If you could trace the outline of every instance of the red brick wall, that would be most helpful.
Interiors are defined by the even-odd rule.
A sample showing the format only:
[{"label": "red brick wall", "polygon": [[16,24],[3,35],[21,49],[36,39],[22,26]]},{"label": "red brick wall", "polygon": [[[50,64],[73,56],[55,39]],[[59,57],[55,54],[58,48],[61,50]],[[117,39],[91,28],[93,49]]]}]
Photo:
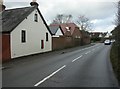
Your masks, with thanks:
[{"label": "red brick wall", "polygon": [[75,39],[71,37],[62,36],[60,37],[53,37],[52,40],[52,50],[56,50],[61,49],[72,47],[79,45],[80,45],[80,40],[79,39]]},{"label": "red brick wall", "polygon": [[90,44],[91,40],[91,38],[89,37],[84,37],[83,40],[83,45]]},{"label": "red brick wall", "polygon": [[73,33],[72,36],[72,37],[76,38],[74,37],[79,36],[82,38],[82,34],[80,30],[77,28],[76,28]]},{"label": "red brick wall", "polygon": [[[82,37],[82,35],[81,31],[77,28],[76,28],[73,33],[72,36],[74,39],[73,38],[75,46],[82,45],[81,41]],[[81,38],[76,38],[76,36],[79,37]]]},{"label": "red brick wall", "polygon": [[[1,47],[3,48],[0,48],[1,52],[0,50],[0,58],[3,58],[1,60],[3,61],[1,62],[9,61],[11,59],[10,46],[10,35],[8,34],[0,34],[0,41],[2,41],[2,46]],[[3,57],[1,57],[1,56],[2,56]]]},{"label": "red brick wall", "polygon": [[64,49],[64,48],[72,46],[71,44],[72,40],[71,37],[66,37],[60,36],[62,37],[53,37],[52,40],[52,50]]}]

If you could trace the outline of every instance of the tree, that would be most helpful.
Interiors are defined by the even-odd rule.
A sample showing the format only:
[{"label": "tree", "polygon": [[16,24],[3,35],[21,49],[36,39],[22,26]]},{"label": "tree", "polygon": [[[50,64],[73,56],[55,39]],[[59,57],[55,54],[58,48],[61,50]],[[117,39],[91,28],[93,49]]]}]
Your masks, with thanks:
[{"label": "tree", "polygon": [[86,17],[84,16],[86,15],[80,15],[77,20],[77,22],[79,25],[81,30],[83,30],[87,31],[92,30],[92,24],[88,18]]},{"label": "tree", "polygon": [[115,24],[116,26],[114,30],[113,29],[112,33],[114,37],[115,41],[112,46],[111,51],[111,61],[113,65],[113,68],[118,79],[119,85],[120,83],[120,75],[119,77],[120,73],[120,54],[119,56],[120,52],[120,1],[118,1],[117,10],[118,8],[117,16],[116,14],[117,19],[115,20]]},{"label": "tree", "polygon": [[117,6],[118,11],[116,15],[117,19],[115,20],[115,24],[116,26],[120,25],[120,1],[118,1]]},{"label": "tree", "polygon": [[119,35],[120,31],[120,1],[118,1],[117,10],[118,8],[117,17],[116,24],[116,28],[114,29],[116,33],[114,34],[116,38],[114,39],[116,39],[116,43],[120,44],[120,33]]},{"label": "tree", "polygon": [[52,23],[53,24],[57,24],[64,23],[68,23],[72,22],[72,15],[70,15],[58,14],[58,16],[57,14],[55,18]]}]

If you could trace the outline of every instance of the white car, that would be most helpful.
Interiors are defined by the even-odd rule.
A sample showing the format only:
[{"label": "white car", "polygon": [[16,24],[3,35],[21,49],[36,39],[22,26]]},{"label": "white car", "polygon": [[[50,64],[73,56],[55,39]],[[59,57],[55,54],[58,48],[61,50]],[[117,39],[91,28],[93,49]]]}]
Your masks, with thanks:
[{"label": "white car", "polygon": [[105,46],[106,45],[110,45],[111,43],[112,42],[108,39],[104,41]]}]

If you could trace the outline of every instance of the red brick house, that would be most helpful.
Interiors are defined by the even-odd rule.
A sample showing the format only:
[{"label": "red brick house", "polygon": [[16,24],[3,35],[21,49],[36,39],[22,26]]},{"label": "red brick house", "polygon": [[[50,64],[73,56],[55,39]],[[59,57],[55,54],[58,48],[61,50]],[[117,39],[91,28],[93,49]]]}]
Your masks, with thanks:
[{"label": "red brick house", "polygon": [[64,36],[70,36],[74,38],[81,38],[82,36],[81,31],[80,31],[78,26],[74,23],[63,23],[61,24],[50,24],[50,26],[60,26],[63,32],[64,32]]}]

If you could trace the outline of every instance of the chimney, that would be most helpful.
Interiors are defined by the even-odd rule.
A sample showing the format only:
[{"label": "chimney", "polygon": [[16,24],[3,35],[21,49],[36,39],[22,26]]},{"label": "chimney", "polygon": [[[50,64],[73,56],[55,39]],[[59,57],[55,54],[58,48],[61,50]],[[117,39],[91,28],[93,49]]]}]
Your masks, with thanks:
[{"label": "chimney", "polygon": [[33,1],[29,4],[32,6],[37,6],[38,8],[39,4],[35,1],[37,0],[31,0]]},{"label": "chimney", "polygon": [[3,4],[3,0],[0,0],[0,12],[5,10],[6,6],[4,5]]}]

